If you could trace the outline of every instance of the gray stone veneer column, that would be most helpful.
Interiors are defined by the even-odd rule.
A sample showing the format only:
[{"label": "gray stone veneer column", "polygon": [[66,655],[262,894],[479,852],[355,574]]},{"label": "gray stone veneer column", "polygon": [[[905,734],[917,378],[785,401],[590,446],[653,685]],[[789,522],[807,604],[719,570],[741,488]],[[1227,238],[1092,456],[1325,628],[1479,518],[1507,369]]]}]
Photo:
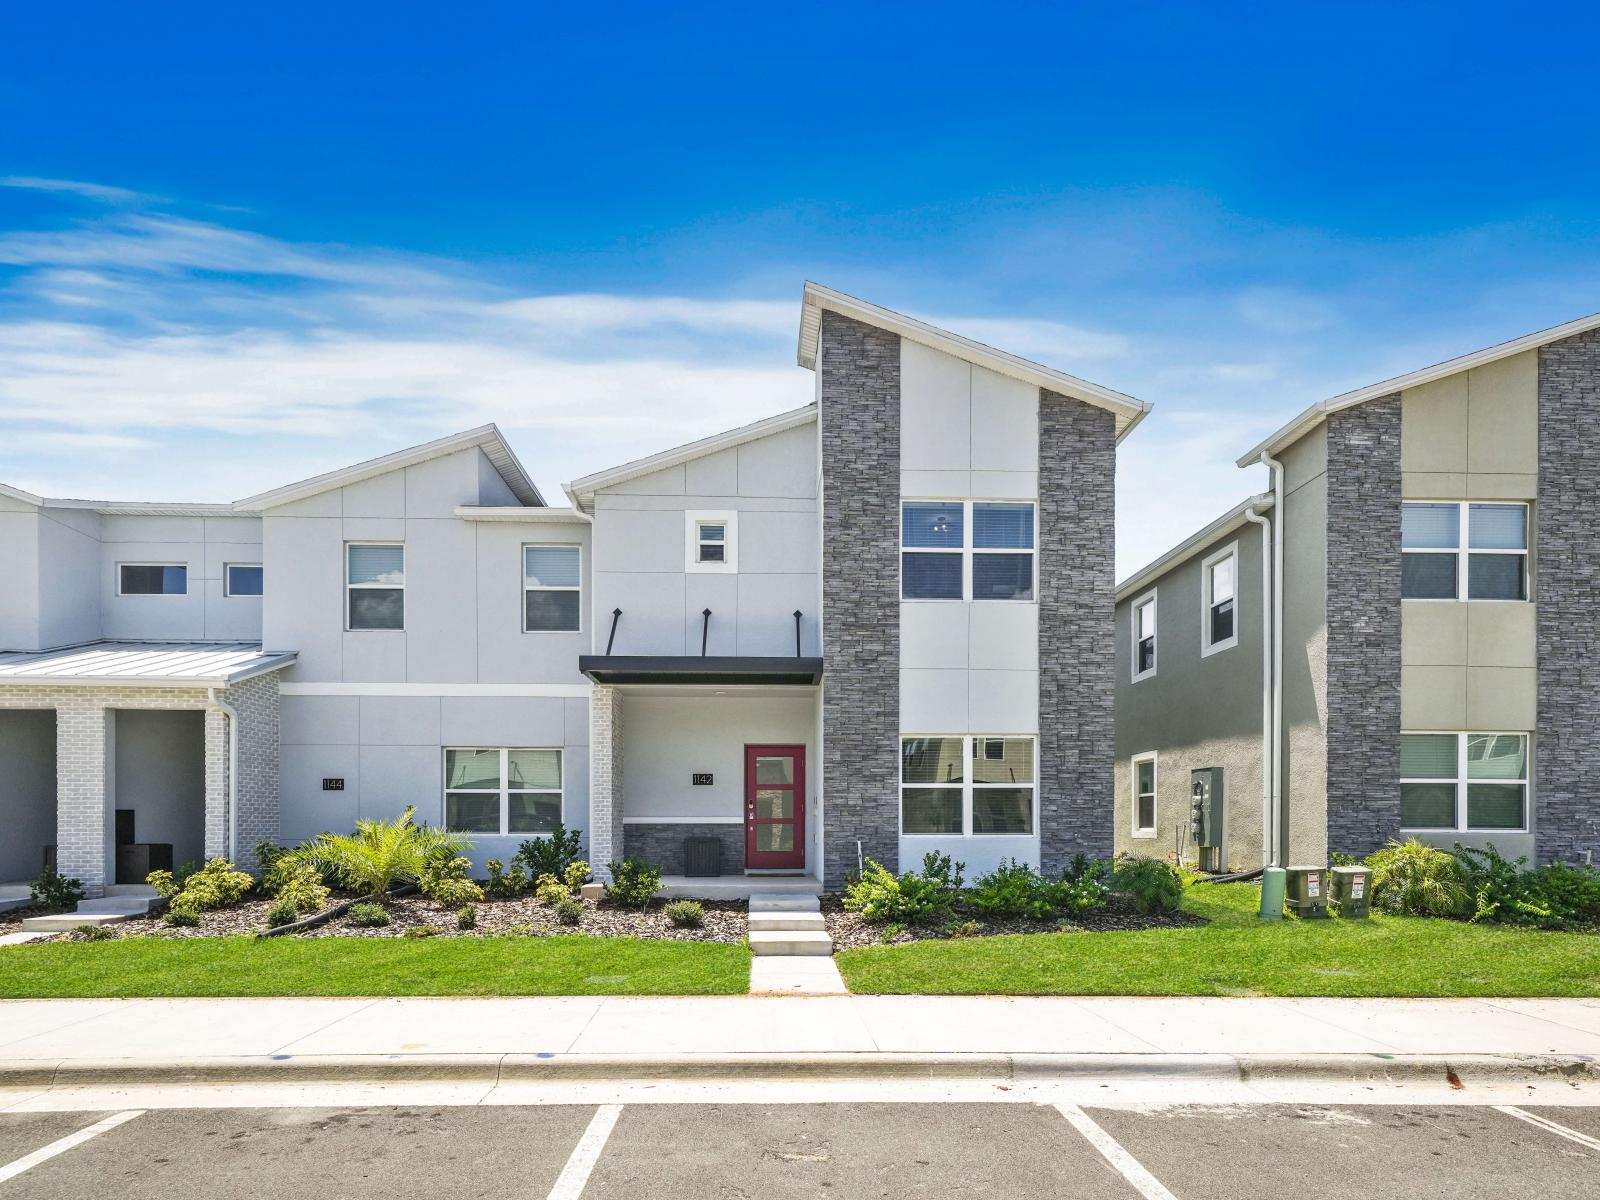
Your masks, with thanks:
[{"label": "gray stone veneer column", "polygon": [[900,472],[900,342],[898,336],[826,311],[821,318],[818,393],[823,497],[823,775],[824,881],[835,890],[857,866],[857,849],[891,869],[898,869],[899,596],[898,583]]},{"label": "gray stone veneer column", "polygon": [[1401,400],[1396,394],[1328,414],[1327,425],[1327,715],[1326,720],[1328,849],[1332,852],[1366,855],[1399,833],[1399,738],[1401,726]]},{"label": "gray stone veneer column", "polygon": [[1076,852],[1103,859],[1112,855],[1114,836],[1114,527],[1115,419],[1111,412],[1045,390],[1041,395],[1039,422],[1039,522],[1038,539],[1040,794],[1041,865],[1046,872],[1060,870]]},{"label": "gray stone veneer column", "polygon": [[1539,355],[1539,472],[1536,521],[1537,734],[1535,746],[1534,826],[1536,853],[1539,861],[1582,860],[1582,851],[1600,851],[1600,803],[1596,767],[1600,765],[1600,514],[1600,331],[1591,331],[1541,348]]}]

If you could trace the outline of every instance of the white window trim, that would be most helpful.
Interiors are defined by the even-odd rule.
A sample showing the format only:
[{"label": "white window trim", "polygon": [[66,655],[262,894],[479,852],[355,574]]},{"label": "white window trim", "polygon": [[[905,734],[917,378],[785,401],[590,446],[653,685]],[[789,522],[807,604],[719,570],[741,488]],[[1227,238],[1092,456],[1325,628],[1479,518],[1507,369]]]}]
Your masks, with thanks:
[{"label": "white window trim", "polygon": [[[685,510],[685,570],[690,573],[731,574],[738,572],[738,512],[731,510]],[[724,526],[724,560],[720,562],[698,562],[699,530],[700,524],[719,524]]]},{"label": "white window trim", "polygon": [[[355,633],[396,633],[405,631],[405,579],[409,569],[406,560],[404,541],[384,540],[359,540],[344,542],[344,573],[345,591],[343,625],[345,631]],[[397,629],[366,629],[353,627],[350,622],[351,610],[349,593],[355,590],[400,590],[402,594],[402,625]],[[353,547],[399,546],[402,550],[402,580],[399,584],[387,583],[352,583],[350,579],[350,552]]]},{"label": "white window trim", "polygon": [[[1436,834],[1443,833],[1470,834],[1490,839],[1496,835],[1525,834],[1531,832],[1532,791],[1535,746],[1532,732],[1516,730],[1427,730],[1405,729],[1401,735],[1437,735],[1452,736],[1457,739],[1457,766],[1454,780],[1441,779],[1401,778],[1399,784],[1434,784],[1453,783],[1456,791],[1456,823],[1452,826],[1427,827],[1401,825],[1401,833]],[[1525,740],[1524,777],[1520,780],[1504,780],[1482,779],[1475,781],[1481,784],[1501,784],[1520,783],[1523,789],[1522,820],[1521,827],[1469,827],[1468,822],[1468,789],[1469,783],[1467,749],[1469,737],[1519,736]]]},{"label": "white window trim", "polygon": [[[236,562],[230,562],[223,564],[224,598],[241,598],[259,600],[263,598],[264,592],[264,569],[262,563]],[[236,594],[231,589],[231,573],[234,568],[255,568],[263,570],[263,583],[262,594]]]},{"label": "white window trim", "polygon": [[[1039,521],[1037,500],[1008,497],[978,497],[962,499],[948,496],[901,496],[899,522],[900,555],[896,561],[901,603],[915,604],[988,603],[1017,604],[1037,604],[1040,588],[1038,564]],[[963,542],[961,548],[908,547],[904,541],[904,506],[911,503],[960,504],[963,508]],[[975,599],[973,589],[973,559],[982,554],[1028,555],[1032,560],[1032,596],[1025,600],[988,597]],[[1030,505],[1033,510],[1033,544],[1030,548],[974,547],[973,508],[978,504]],[[959,552],[961,559],[962,596],[958,597],[909,597],[904,594],[903,563],[905,554],[955,555]]]},{"label": "white window trim", "polygon": [[[1130,656],[1131,682],[1137,682],[1156,675],[1159,663],[1159,636],[1160,628],[1158,598],[1158,589],[1152,589],[1133,602],[1130,611]],[[1143,672],[1139,671],[1140,610],[1148,604],[1154,608],[1156,622],[1151,667]]]},{"label": "white window trim", "polygon": [[[519,552],[519,569],[522,579],[523,600],[522,605],[522,630],[524,634],[543,635],[569,635],[582,632],[584,628],[584,605],[582,600],[584,563],[582,544],[570,542],[534,542],[523,544]],[[527,607],[526,594],[531,591],[548,592],[573,592],[578,594],[578,627],[573,630],[559,630],[529,629],[527,625]],[[554,586],[530,584],[527,577],[527,563],[526,552],[530,549],[574,549],[578,555],[578,573],[579,583],[575,586]]]},{"label": "white window trim", "polygon": [[[1242,595],[1240,563],[1238,552],[1238,542],[1236,541],[1208,556],[1202,561],[1200,582],[1201,590],[1201,656],[1206,657],[1234,647],[1238,644],[1242,623]],[[1212,598],[1211,568],[1217,563],[1231,556],[1233,560],[1233,633],[1229,638],[1213,642],[1210,638]]]},{"label": "white window trim", "polygon": [[[494,833],[478,833],[470,836],[488,837],[493,836],[532,838],[542,836],[535,833],[509,832],[509,799],[511,795],[559,795],[564,820],[567,770],[563,748],[550,746],[526,747],[449,746],[442,748],[441,757],[446,785],[441,792],[441,827],[448,829],[448,798],[451,794],[468,795],[499,795],[499,830]],[[497,750],[500,756],[499,789],[448,788],[448,758],[450,751],[480,753],[489,750]],[[554,791],[542,788],[512,788],[509,782],[509,753],[513,750],[526,750],[557,753],[561,780],[561,787]]]},{"label": "white window trim", "polygon": [[[1136,839],[1148,840],[1157,838],[1159,827],[1159,775],[1158,752],[1152,751],[1134,755],[1130,761],[1130,790],[1131,812],[1130,816],[1131,836]],[[1152,812],[1154,824],[1147,828],[1139,825],[1139,803],[1138,768],[1144,761],[1152,764]]]},{"label": "white window trim", "polygon": [[[896,795],[900,836],[918,838],[955,838],[998,839],[1035,838],[1039,837],[1039,736],[1032,733],[1016,733],[1004,734],[990,732],[973,734],[943,733],[902,733],[897,748],[899,782]],[[978,833],[973,830],[973,792],[979,790],[1013,789],[1023,785],[1009,783],[993,784],[978,784],[973,781],[973,768],[976,745],[982,741],[997,738],[1014,740],[1024,738],[1032,740],[1033,754],[1031,793],[1030,830],[1025,833]],[[963,743],[963,778],[960,784],[941,784],[907,783],[904,777],[903,741],[916,739],[957,739]],[[907,786],[955,791],[961,794],[962,829],[960,833],[919,833],[906,831],[904,827],[903,791]]]},{"label": "white window trim", "polygon": [[[116,595],[120,597],[124,596],[149,599],[154,598],[175,598],[189,595],[189,564],[185,562],[161,561],[128,561],[116,563]],[[134,592],[124,592],[123,587],[122,569],[125,567],[169,567],[182,568],[184,572],[184,591],[175,593],[160,592],[156,593]]]},{"label": "white window trim", "polygon": [[[1526,604],[1532,602],[1532,581],[1529,568],[1530,552],[1528,543],[1532,542],[1531,507],[1528,501],[1489,499],[1485,498],[1476,500],[1430,499],[1406,497],[1401,504],[1452,505],[1458,506],[1458,546],[1452,549],[1430,547],[1406,548],[1402,537],[1402,554],[1428,554],[1451,555],[1456,557],[1456,595],[1452,597],[1402,597],[1403,602],[1424,604],[1457,603],[1492,604]],[[1470,558],[1472,554],[1503,555],[1521,554],[1523,561],[1523,585],[1524,599],[1469,598]],[[1470,544],[1470,507],[1474,505],[1518,506],[1523,509],[1524,547],[1520,549],[1471,549]]]}]

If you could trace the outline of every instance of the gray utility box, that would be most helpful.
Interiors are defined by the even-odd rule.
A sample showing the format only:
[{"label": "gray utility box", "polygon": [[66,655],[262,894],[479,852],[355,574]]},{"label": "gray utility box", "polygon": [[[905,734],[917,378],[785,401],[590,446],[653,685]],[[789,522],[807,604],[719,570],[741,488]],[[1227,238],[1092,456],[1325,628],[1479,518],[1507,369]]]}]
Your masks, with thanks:
[{"label": "gray utility box", "polygon": [[1218,766],[1191,770],[1191,833],[1199,854],[1199,864],[1204,870],[1219,871],[1226,869],[1225,844],[1225,801],[1224,770]]},{"label": "gray utility box", "polygon": [[1327,918],[1328,914],[1328,871],[1325,867],[1302,866],[1289,866],[1286,871],[1286,907],[1303,919]]},{"label": "gray utility box", "polygon": [[1331,869],[1331,902],[1337,915],[1342,918],[1358,919],[1368,917],[1370,909],[1371,869],[1364,866],[1339,866]]}]

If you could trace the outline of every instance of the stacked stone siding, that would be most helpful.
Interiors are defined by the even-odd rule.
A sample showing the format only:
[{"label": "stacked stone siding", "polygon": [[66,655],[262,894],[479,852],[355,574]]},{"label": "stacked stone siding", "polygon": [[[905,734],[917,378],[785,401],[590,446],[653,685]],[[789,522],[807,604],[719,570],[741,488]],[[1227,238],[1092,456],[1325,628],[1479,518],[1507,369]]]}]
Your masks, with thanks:
[{"label": "stacked stone siding", "polygon": [[1600,567],[1594,551],[1600,524],[1600,331],[1590,331],[1541,348],[1539,356],[1539,480],[1535,513],[1536,533],[1537,727],[1534,751],[1534,835],[1538,860],[1583,860],[1584,851],[1600,852],[1600,804],[1595,785],[1595,764],[1600,761]]},{"label": "stacked stone siding", "polygon": [[1397,835],[1400,827],[1399,740],[1401,725],[1401,399],[1393,395],[1331,413],[1327,421],[1327,788],[1328,847],[1330,851],[1366,855]]},{"label": "stacked stone siding", "polygon": [[1061,869],[1077,852],[1101,859],[1112,854],[1114,831],[1114,522],[1115,418],[1111,412],[1048,391],[1041,393],[1039,424],[1039,523],[1038,538],[1040,770],[1039,819],[1042,865],[1047,872]]},{"label": "stacked stone siding", "polygon": [[721,870],[723,874],[740,874],[745,868],[745,828],[743,823],[710,823],[700,824],[678,823],[652,824],[641,822],[625,824],[625,842],[627,853],[637,855],[657,865],[668,875],[682,875],[685,868],[684,842],[689,837],[713,837],[721,842]]},{"label": "stacked stone siding", "polygon": [[590,821],[588,854],[597,878],[608,879],[607,863],[620,859],[624,852],[623,801],[623,698],[614,686],[595,684],[591,690],[590,711]]},{"label": "stacked stone siding", "polygon": [[899,336],[827,311],[821,317],[818,394],[822,478],[823,568],[823,879],[835,888],[857,867],[858,841],[862,855],[898,869],[899,596],[898,582],[900,475],[900,345]]}]

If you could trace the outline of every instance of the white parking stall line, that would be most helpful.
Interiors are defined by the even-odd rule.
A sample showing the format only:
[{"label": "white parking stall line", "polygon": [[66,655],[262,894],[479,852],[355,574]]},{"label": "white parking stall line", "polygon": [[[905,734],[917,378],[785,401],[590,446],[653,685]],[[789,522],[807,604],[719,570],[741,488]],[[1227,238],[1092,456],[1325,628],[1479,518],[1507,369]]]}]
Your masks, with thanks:
[{"label": "white parking stall line", "polygon": [[1119,1143],[1076,1105],[1057,1103],[1056,1108],[1135,1189],[1147,1200],[1177,1200],[1174,1194],[1158,1180]]},{"label": "white parking stall line", "polygon": [[1495,1105],[1495,1110],[1506,1114],[1595,1151],[1600,1153],[1600,1140],[1555,1122],[1538,1114],[1514,1106],[1504,1105]]},{"label": "white parking stall line", "polygon": [[591,1174],[623,1108],[620,1104],[600,1105],[573,1151],[548,1196],[548,1200],[579,1200]]},{"label": "white parking stall line", "polygon": [[142,1114],[146,1110],[129,1110],[114,1114],[96,1123],[49,1144],[0,1168],[0,1184],[8,1181],[44,1162],[62,1154]]}]

